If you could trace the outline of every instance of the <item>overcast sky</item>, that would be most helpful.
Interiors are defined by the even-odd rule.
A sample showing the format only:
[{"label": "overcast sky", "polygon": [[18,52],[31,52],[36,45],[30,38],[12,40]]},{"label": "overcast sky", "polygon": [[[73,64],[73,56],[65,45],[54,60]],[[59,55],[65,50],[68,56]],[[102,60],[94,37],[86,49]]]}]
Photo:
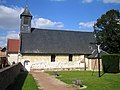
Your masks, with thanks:
[{"label": "overcast sky", "polygon": [[[93,25],[96,21],[97,19],[101,17],[101,15],[106,13],[108,10],[112,9],[119,10],[120,12],[120,0],[28,0],[28,2],[29,10],[33,16],[32,23],[32,27],[41,28],[65,30],[79,31],[83,31],[92,32],[93,30]],[[7,39],[10,38],[17,39],[19,38],[20,20],[20,15],[23,11],[26,5],[26,0],[0,0],[0,47],[2,47],[6,46]]]}]

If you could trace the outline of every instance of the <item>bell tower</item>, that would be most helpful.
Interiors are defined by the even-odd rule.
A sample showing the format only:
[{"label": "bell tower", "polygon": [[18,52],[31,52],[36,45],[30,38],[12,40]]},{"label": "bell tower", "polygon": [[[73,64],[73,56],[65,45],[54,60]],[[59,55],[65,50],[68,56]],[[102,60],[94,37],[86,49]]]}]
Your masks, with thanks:
[{"label": "bell tower", "polygon": [[26,7],[22,14],[20,16],[21,22],[20,29],[20,33],[30,33],[31,31],[31,24],[32,16],[28,9],[28,5],[26,5]]}]

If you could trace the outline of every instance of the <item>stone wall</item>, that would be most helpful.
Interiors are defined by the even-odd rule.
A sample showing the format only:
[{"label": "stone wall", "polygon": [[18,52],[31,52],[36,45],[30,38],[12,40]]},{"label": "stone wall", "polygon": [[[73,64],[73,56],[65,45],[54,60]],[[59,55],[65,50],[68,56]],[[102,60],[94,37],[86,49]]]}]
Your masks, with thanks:
[{"label": "stone wall", "polygon": [[20,63],[16,63],[18,64],[15,64],[11,66],[1,69],[0,70],[0,90],[5,90],[5,88],[6,88],[14,81],[16,76],[19,74],[22,67],[22,64]]},{"label": "stone wall", "polygon": [[[83,55],[73,55],[72,59],[73,57],[73,60],[71,61],[69,61],[69,55],[56,55],[55,60],[55,62],[51,62],[51,55],[23,55],[20,61],[24,66],[25,64],[24,63],[25,59],[27,61],[29,61],[29,63],[27,63],[27,66],[25,66],[26,70],[27,68],[34,69],[48,69],[46,70],[55,69],[84,69],[85,67],[85,65],[87,69],[88,67],[88,59]],[[81,64],[81,60],[83,62],[85,59],[86,64],[86,66],[84,62],[83,64],[82,62]],[[28,64],[30,65],[29,67]]]}]

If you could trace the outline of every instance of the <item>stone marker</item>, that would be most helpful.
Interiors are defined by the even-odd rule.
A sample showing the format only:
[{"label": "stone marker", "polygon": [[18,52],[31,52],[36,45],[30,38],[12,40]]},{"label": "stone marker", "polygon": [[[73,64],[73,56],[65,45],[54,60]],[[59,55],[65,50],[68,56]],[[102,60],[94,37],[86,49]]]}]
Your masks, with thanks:
[{"label": "stone marker", "polygon": [[53,75],[58,76],[59,76],[58,72],[57,71],[53,71]]},{"label": "stone marker", "polygon": [[81,81],[82,80],[74,80],[73,83],[74,84],[78,86],[83,87],[83,85]]}]

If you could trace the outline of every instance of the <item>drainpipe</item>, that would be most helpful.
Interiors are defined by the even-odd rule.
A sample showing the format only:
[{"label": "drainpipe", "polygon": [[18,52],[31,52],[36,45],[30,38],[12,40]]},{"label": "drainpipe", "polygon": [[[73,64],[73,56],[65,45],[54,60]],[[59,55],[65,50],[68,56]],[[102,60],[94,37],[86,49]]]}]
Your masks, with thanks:
[{"label": "drainpipe", "polygon": [[86,72],[86,66],[85,55],[84,56],[84,69]]}]

